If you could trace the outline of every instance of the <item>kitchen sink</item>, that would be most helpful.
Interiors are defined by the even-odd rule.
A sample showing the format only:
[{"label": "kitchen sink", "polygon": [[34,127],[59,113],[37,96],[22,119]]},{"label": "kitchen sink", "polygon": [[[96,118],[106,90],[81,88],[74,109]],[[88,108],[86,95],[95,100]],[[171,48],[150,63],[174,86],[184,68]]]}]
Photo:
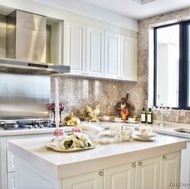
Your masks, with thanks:
[{"label": "kitchen sink", "polygon": [[174,130],[177,132],[178,132],[190,134],[190,129],[184,128],[179,128]]}]

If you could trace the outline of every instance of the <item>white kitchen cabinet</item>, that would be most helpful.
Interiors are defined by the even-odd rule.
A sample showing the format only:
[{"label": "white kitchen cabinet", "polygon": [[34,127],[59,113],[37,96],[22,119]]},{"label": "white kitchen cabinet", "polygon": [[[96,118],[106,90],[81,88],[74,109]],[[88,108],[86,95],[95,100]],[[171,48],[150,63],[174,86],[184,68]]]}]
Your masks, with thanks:
[{"label": "white kitchen cabinet", "polygon": [[104,75],[104,30],[98,28],[92,27],[87,26],[87,51],[86,55],[87,59],[86,66],[86,71],[89,76],[99,77],[103,77]]},{"label": "white kitchen cabinet", "polygon": [[169,189],[173,188],[178,189],[180,188],[180,168],[181,156],[180,152],[174,152],[176,153],[167,154],[162,156],[161,158],[162,162],[161,171],[161,188],[164,189]]},{"label": "white kitchen cabinet", "polygon": [[15,167],[14,156],[8,149],[8,142],[9,140],[22,139],[36,138],[47,137],[52,136],[52,133],[49,133],[45,134],[36,134],[26,135],[8,136],[0,137],[0,189],[15,189],[15,181],[16,183],[15,176]]},{"label": "white kitchen cabinet", "polygon": [[2,189],[6,189],[7,187],[7,182],[6,167],[6,162],[5,164],[6,160],[6,137],[0,137],[0,188]]},{"label": "white kitchen cabinet", "polygon": [[106,169],[105,169],[104,173],[105,173],[104,177],[105,177],[104,189],[134,189],[135,187],[135,171],[136,163],[131,163],[129,164],[122,165],[114,167],[113,167]]},{"label": "white kitchen cabinet", "polygon": [[115,33],[106,31],[105,34],[105,77],[108,78],[117,79],[121,79],[121,69],[120,52],[120,46],[121,48],[120,39],[120,34]]},{"label": "white kitchen cabinet", "polygon": [[71,70],[69,75],[73,75],[89,77],[94,77],[122,80],[137,81],[137,40],[138,39],[122,35],[119,33],[112,32],[99,28],[85,24],[80,23],[71,21],[64,21],[64,54],[63,52],[64,59],[64,65],[70,66]]},{"label": "white kitchen cabinet", "polygon": [[9,173],[8,174],[8,179],[7,177],[8,181],[8,189],[16,189],[16,179],[15,172],[11,172]]},{"label": "white kitchen cabinet", "polygon": [[122,35],[121,36],[121,77],[124,81],[125,80],[137,81],[137,39]]},{"label": "white kitchen cabinet", "polygon": [[103,178],[104,172],[102,171],[94,171],[96,172],[86,173],[88,174],[79,175],[77,176],[64,179],[62,179],[62,189],[103,189]]},{"label": "white kitchen cabinet", "polygon": [[86,53],[85,51],[86,47],[85,42],[86,44],[86,26],[83,24],[75,22],[67,21],[65,21],[64,24],[64,64],[70,66],[71,69],[70,74],[77,75],[86,75],[85,58]]},{"label": "white kitchen cabinet", "polygon": [[123,189],[159,189],[160,187],[160,157],[154,157],[156,158],[151,158],[146,160],[135,162],[128,164],[110,168],[109,169],[105,169],[105,189],[118,189],[116,188]]},{"label": "white kitchen cabinet", "polygon": [[137,39],[115,33],[110,32],[106,32],[105,35],[105,76],[106,78],[110,78],[122,80],[137,81]]},{"label": "white kitchen cabinet", "polygon": [[135,181],[136,185],[135,188],[138,189],[159,189],[160,187],[160,157],[153,157],[155,158],[146,159],[148,160],[138,161],[136,164],[136,183]]},{"label": "white kitchen cabinet", "polygon": [[182,149],[181,162],[181,170],[180,183],[184,183],[180,186],[180,189],[190,189],[190,183],[189,185],[190,181],[190,141],[188,140],[187,144],[187,148],[183,150]]}]

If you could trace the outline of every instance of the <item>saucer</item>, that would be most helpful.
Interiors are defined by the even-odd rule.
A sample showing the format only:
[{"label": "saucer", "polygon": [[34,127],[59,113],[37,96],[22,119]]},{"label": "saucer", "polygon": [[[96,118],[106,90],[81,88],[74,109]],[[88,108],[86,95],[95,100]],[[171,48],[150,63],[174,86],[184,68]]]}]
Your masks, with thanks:
[{"label": "saucer", "polygon": [[157,136],[157,133],[151,132],[153,133],[145,135],[138,133],[140,132],[133,133],[135,134],[135,135],[141,138],[147,139]]},{"label": "saucer", "polygon": [[132,121],[126,120],[127,123],[134,123],[134,124],[139,122],[137,121]]},{"label": "saucer", "polygon": [[134,140],[143,141],[154,141],[156,139],[153,137],[147,138],[143,138],[138,136],[134,136],[133,138]]}]

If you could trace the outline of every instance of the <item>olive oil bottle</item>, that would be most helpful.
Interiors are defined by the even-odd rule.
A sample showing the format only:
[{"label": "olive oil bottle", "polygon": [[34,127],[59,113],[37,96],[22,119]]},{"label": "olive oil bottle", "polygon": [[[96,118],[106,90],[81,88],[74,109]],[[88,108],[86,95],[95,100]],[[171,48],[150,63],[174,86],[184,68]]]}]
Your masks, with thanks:
[{"label": "olive oil bottle", "polygon": [[147,122],[148,124],[152,124],[153,122],[153,113],[151,108],[149,108],[147,114]]},{"label": "olive oil bottle", "polygon": [[146,123],[147,116],[146,115],[145,107],[144,106],[141,112],[141,123]]}]

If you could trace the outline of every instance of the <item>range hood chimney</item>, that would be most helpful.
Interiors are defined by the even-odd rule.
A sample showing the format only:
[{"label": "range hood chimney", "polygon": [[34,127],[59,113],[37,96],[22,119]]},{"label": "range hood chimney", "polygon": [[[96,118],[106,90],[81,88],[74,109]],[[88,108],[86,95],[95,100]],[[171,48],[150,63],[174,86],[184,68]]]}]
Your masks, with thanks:
[{"label": "range hood chimney", "polygon": [[0,72],[5,72],[31,74],[49,74],[70,72],[70,67],[61,65],[51,64],[47,63],[46,57],[46,50],[47,32],[46,17],[18,10],[17,10],[12,13],[6,17],[6,58],[0,58]]}]

